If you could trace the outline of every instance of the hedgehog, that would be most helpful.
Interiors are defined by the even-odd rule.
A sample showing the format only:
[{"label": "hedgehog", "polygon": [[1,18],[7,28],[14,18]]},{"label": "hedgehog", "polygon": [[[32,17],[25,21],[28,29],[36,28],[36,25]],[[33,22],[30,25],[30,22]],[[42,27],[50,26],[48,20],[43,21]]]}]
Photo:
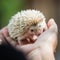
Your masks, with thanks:
[{"label": "hedgehog", "polygon": [[12,38],[16,41],[20,41],[24,39],[29,41],[33,40],[32,41],[38,40],[37,39],[40,34],[42,34],[42,32],[43,32],[47,29],[46,20],[46,19],[42,12],[41,12],[37,10],[31,9],[26,9],[28,10],[23,10],[20,12],[19,12],[13,16],[12,17],[9,21],[8,25],[7,28],[8,26],[8,31],[11,38]]}]

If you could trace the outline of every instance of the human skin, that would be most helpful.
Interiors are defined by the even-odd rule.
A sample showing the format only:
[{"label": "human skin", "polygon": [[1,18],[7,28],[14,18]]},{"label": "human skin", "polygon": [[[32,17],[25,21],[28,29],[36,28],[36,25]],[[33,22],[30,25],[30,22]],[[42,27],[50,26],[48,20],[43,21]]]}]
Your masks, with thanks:
[{"label": "human skin", "polygon": [[[16,42],[12,40],[8,34],[8,31],[6,27],[1,30],[0,35],[0,40],[4,40],[4,38],[14,47],[19,50],[22,50],[26,55],[27,59],[31,60],[29,59],[34,60],[55,60],[54,54],[57,44],[57,36],[58,32],[57,25],[54,20],[55,19],[50,19],[48,22],[47,27],[48,25],[48,30],[47,30],[39,36],[36,42],[34,43],[28,44],[30,43],[20,45],[16,43]],[[21,43],[23,43],[22,41]]]}]

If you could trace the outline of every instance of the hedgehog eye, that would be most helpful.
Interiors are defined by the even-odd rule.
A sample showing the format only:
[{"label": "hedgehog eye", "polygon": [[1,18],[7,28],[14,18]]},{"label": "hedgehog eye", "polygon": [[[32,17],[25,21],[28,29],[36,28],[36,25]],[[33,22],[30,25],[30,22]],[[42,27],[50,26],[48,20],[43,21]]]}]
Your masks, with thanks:
[{"label": "hedgehog eye", "polygon": [[33,32],[35,30],[31,29],[30,31]]}]

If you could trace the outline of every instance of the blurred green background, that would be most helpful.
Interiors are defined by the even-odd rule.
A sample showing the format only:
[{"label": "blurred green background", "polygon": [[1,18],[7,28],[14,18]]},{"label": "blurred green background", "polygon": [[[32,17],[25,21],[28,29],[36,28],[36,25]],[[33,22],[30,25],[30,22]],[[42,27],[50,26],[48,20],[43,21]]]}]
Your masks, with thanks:
[{"label": "blurred green background", "polygon": [[47,19],[47,20],[51,18],[55,18],[53,19],[57,20],[57,15],[58,11],[57,13],[58,3],[57,4],[58,0],[0,0],[0,28],[1,28],[7,25],[9,21],[9,20],[11,17],[12,16],[18,12],[19,11],[26,9],[35,9],[39,10],[43,12]]},{"label": "blurred green background", "polygon": [[42,11],[45,16],[46,16],[46,18],[47,22],[50,18],[54,18],[58,26],[59,30],[58,34],[59,32],[58,39],[58,43],[57,52],[55,53],[56,59],[56,60],[60,60],[60,36],[59,38],[60,34],[60,0],[0,0],[0,29],[7,25],[11,17],[12,16],[18,12],[19,11],[26,9],[36,9]]},{"label": "blurred green background", "polygon": [[0,28],[7,25],[9,20],[11,17],[11,16],[15,14],[19,11],[23,9],[24,9],[25,1],[26,0],[0,0]]}]

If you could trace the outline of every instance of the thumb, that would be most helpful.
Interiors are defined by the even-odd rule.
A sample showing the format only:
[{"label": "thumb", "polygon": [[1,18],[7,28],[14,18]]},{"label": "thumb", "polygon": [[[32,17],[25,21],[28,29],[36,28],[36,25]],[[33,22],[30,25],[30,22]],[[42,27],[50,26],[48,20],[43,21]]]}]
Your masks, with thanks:
[{"label": "thumb", "polygon": [[56,22],[55,23],[54,19],[51,18],[48,22],[48,24],[47,24],[49,29],[52,31],[57,33],[58,32],[58,28]]}]

